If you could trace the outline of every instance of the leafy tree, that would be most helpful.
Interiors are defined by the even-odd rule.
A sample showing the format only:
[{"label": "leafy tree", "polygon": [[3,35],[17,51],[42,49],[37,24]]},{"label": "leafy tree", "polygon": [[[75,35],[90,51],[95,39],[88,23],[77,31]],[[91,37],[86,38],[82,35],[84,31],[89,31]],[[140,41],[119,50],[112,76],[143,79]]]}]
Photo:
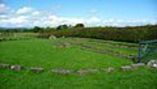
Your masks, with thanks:
[{"label": "leafy tree", "polygon": [[60,25],[55,29],[59,30],[63,30],[68,29],[68,27],[65,23],[64,25]]},{"label": "leafy tree", "polygon": [[33,32],[38,32],[42,31],[42,28],[41,28],[37,26],[36,25],[33,29]]},{"label": "leafy tree", "polygon": [[75,25],[74,28],[84,28],[85,27],[83,23],[79,23]]}]

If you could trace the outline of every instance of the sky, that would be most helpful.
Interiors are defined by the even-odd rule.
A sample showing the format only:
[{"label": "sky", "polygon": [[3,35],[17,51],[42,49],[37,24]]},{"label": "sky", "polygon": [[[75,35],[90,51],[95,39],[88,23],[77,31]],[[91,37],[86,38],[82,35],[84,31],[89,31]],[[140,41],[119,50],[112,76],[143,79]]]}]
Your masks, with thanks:
[{"label": "sky", "polygon": [[56,27],[56,26],[65,24],[70,25],[74,25],[78,23],[82,23],[89,27],[98,26],[117,26],[121,27],[126,26],[135,26],[151,24],[157,24],[157,0],[0,0],[0,27],[32,27],[36,26],[45,27]]}]

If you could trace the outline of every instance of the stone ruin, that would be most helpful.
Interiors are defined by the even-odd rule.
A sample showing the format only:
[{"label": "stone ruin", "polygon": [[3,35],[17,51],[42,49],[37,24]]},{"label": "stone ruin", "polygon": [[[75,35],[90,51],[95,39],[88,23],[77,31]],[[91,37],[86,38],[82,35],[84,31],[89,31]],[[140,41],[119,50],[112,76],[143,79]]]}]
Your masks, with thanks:
[{"label": "stone ruin", "polygon": [[[62,68],[57,68],[50,70],[50,72],[63,75],[75,74],[82,75],[91,74],[100,72],[104,72],[103,71],[107,73],[110,73],[115,71],[115,68],[113,67],[109,67],[107,68],[100,68],[102,69],[94,68],[90,68],[75,70],[66,69]],[[40,67],[34,67],[26,68],[20,65],[13,65],[0,63],[0,69],[9,69],[15,71],[20,71],[24,69],[26,69],[34,73],[40,73],[44,72],[44,68]],[[121,66],[120,69],[120,70],[125,72],[128,71],[132,71],[140,67],[147,67],[157,69],[157,60],[150,60],[147,64],[147,66],[143,63],[132,64],[130,65]]]}]

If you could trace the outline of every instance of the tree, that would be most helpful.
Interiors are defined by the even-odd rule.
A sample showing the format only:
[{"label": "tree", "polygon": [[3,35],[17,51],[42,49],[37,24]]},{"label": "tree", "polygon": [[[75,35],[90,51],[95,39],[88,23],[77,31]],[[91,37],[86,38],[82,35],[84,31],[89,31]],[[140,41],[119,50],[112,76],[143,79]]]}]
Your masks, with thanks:
[{"label": "tree", "polygon": [[68,27],[65,23],[64,25],[60,25],[55,29],[60,30],[68,29]]},{"label": "tree", "polygon": [[83,23],[79,23],[75,25],[74,28],[84,28],[85,27]]},{"label": "tree", "polygon": [[43,29],[37,26],[36,25],[33,29],[33,32],[38,32],[42,30]]}]

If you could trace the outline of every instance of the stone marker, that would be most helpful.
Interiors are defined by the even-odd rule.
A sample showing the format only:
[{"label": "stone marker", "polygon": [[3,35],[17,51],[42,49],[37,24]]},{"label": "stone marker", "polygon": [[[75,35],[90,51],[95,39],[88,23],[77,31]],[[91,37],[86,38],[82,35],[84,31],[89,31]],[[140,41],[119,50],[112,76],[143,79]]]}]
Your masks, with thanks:
[{"label": "stone marker", "polygon": [[50,38],[48,39],[52,40],[56,40],[56,36],[52,35],[48,37]]},{"label": "stone marker", "polygon": [[3,69],[9,69],[10,67],[10,65],[8,64],[0,64],[0,68]]},{"label": "stone marker", "polygon": [[72,70],[62,69],[52,69],[51,71],[54,73],[66,75],[68,74],[72,74],[74,72]]},{"label": "stone marker", "polygon": [[105,69],[105,72],[109,73],[114,71],[115,69],[112,67],[107,67],[109,68]]},{"label": "stone marker", "polygon": [[18,65],[12,65],[10,68],[11,70],[20,71],[22,70],[22,66]]},{"label": "stone marker", "polygon": [[122,66],[121,69],[123,71],[129,71],[133,69],[132,67],[127,65],[128,66]]},{"label": "stone marker", "polygon": [[157,68],[157,60],[150,60],[147,64],[147,66],[153,68]]},{"label": "stone marker", "polygon": [[134,68],[142,67],[146,65],[143,63],[138,63],[136,64],[135,64],[130,65]]},{"label": "stone marker", "polygon": [[38,67],[34,68],[36,67],[32,68],[34,67],[30,68],[31,71],[35,73],[40,73],[44,71],[44,68],[40,68],[42,67],[38,68],[40,67],[36,68]]}]

